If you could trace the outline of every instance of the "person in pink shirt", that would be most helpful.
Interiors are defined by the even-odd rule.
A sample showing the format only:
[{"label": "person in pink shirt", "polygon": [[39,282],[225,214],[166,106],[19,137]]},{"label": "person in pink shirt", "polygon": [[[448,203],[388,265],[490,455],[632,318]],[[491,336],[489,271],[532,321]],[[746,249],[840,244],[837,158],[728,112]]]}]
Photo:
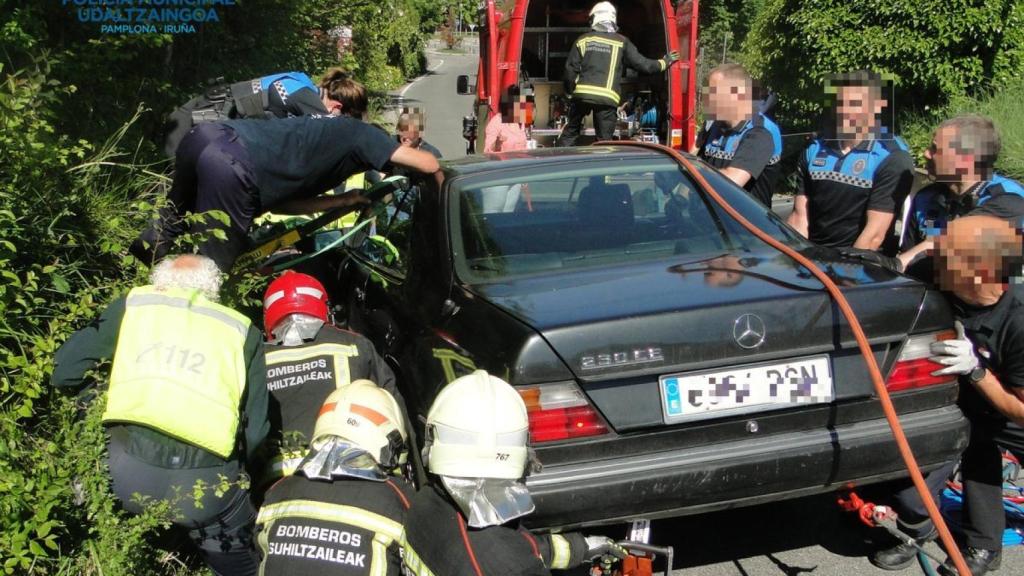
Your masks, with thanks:
[{"label": "person in pink shirt", "polygon": [[485,128],[485,136],[484,153],[502,152],[528,149],[528,138],[525,127],[531,125],[533,120],[533,108],[534,104],[532,95],[520,95],[519,90],[513,86],[504,94],[501,103],[501,114],[492,116]]}]

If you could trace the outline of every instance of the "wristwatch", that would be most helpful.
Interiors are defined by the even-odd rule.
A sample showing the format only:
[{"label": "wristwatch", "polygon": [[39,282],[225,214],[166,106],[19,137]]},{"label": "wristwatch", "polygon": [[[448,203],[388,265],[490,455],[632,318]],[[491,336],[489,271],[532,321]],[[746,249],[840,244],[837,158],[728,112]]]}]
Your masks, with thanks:
[{"label": "wristwatch", "polygon": [[979,365],[972,370],[968,375],[969,380],[972,384],[976,384],[985,378],[988,371],[985,367]]}]

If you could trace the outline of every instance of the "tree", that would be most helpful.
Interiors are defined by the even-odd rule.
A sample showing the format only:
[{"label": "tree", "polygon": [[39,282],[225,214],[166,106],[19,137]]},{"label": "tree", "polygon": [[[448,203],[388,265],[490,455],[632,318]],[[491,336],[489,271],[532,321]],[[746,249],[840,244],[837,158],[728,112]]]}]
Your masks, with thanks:
[{"label": "tree", "polygon": [[809,126],[808,119],[821,109],[823,79],[830,74],[863,68],[893,75],[896,85],[896,101],[902,113],[943,104],[953,97],[978,94],[1001,86],[1024,71],[1024,2],[1018,0],[844,0],[767,0],[744,44],[744,61],[753,73],[781,95],[779,109],[790,129]]}]

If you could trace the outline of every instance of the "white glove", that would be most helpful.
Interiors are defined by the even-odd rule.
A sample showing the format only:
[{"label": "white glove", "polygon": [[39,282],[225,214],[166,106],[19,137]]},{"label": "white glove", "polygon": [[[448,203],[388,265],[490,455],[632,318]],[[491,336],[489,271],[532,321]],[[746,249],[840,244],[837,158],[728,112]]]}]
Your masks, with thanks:
[{"label": "white glove", "polygon": [[980,364],[974,350],[974,345],[966,336],[961,321],[955,321],[955,327],[958,338],[931,343],[930,350],[932,354],[929,360],[947,366],[932,373],[933,376],[953,374],[968,374]]},{"label": "white glove", "polygon": [[608,537],[604,536],[586,536],[585,539],[587,546],[586,558],[595,559],[607,555],[615,556],[615,558],[622,559],[626,557],[628,553],[625,549],[617,545],[615,541]]}]

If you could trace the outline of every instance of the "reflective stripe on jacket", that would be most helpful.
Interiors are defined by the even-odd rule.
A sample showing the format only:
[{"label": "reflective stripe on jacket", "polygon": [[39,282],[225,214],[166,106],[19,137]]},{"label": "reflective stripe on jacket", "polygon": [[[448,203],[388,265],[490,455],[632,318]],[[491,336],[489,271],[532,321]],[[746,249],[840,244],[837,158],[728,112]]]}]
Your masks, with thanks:
[{"label": "reflective stripe on jacket", "polygon": [[245,391],[247,372],[244,359],[244,346],[250,323],[246,317],[228,308],[207,300],[198,290],[158,290],[150,286],[134,288],[128,295],[114,355],[109,394],[103,421],[134,423],[152,428],[227,459],[234,451],[240,418],[240,405]]},{"label": "reflective stripe on jacket", "polygon": [[662,59],[652,60],[641,55],[633,43],[621,34],[591,31],[580,36],[571,50],[565,66],[564,79],[566,92],[575,98],[597,104],[616,106],[620,103],[621,79],[624,65],[648,75],[666,70],[666,62]]}]

